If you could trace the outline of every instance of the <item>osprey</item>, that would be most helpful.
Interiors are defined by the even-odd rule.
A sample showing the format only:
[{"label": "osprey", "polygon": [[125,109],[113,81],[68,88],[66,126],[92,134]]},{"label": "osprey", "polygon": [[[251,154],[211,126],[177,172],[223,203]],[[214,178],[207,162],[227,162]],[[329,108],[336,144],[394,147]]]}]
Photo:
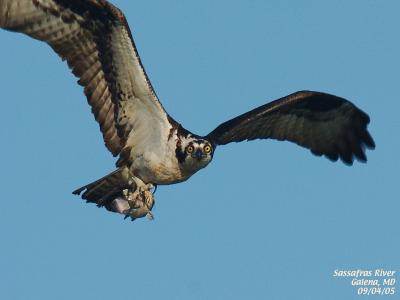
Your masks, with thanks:
[{"label": "osprey", "polygon": [[367,129],[369,116],[347,100],[330,94],[310,91],[300,91],[259,107],[221,124],[205,136],[199,136],[185,129],[167,113],[161,104],[143,68],[128,25],[123,13],[106,0],[0,0],[0,27],[12,31],[20,32],[47,43],[68,65],[74,75],[78,77],[102,133],[106,147],[118,159],[116,163],[117,169],[108,175],[75,191],[79,196],[83,191],[82,198],[132,219],[150,215],[154,203],[152,187],[183,182],[212,161],[217,146],[246,140],[267,139],[287,140],[309,149],[313,154],[326,157],[333,161],[340,159],[345,163],[351,165],[355,159],[366,163],[365,147],[374,148],[375,144]]}]

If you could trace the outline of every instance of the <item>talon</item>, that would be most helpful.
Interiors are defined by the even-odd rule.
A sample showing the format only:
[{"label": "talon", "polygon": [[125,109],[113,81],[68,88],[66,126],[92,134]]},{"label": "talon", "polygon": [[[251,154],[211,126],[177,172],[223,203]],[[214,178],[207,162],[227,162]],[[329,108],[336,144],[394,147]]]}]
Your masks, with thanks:
[{"label": "talon", "polygon": [[133,209],[137,209],[142,207],[141,203],[139,201],[135,201],[133,204],[132,210]]},{"label": "talon", "polygon": [[153,221],[154,219],[154,215],[149,211],[146,215],[146,216],[149,221]]},{"label": "talon", "polygon": [[151,210],[154,204],[154,201],[152,189],[156,189],[156,185],[150,183],[146,184],[140,179],[135,177],[129,178],[129,183],[132,187],[122,190],[122,193],[126,201],[128,202],[129,208],[122,212],[125,216],[125,219],[131,217],[132,221],[137,218],[146,217],[150,220],[154,219],[153,213],[152,215]]}]

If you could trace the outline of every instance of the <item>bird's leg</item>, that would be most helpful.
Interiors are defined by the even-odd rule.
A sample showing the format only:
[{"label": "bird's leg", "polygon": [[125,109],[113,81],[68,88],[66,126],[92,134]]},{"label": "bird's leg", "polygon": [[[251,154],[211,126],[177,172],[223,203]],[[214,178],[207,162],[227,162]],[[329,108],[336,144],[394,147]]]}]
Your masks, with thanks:
[{"label": "bird's leg", "polygon": [[146,184],[139,178],[137,177],[132,176],[130,180],[129,181],[129,185],[133,186],[134,187],[134,191],[131,195],[133,198],[134,200],[138,193],[139,194],[145,191],[149,191],[153,188],[153,184],[150,183]]},{"label": "bird's leg", "polygon": [[150,183],[146,184],[140,179],[136,177],[132,177],[129,182],[132,188],[130,189],[123,190],[123,194],[125,198],[128,202],[130,207],[129,209],[123,212],[127,217],[131,217],[132,220],[142,217],[147,216],[151,220],[154,218],[151,212],[151,210],[154,204],[154,198],[153,194],[151,190],[154,186]]}]

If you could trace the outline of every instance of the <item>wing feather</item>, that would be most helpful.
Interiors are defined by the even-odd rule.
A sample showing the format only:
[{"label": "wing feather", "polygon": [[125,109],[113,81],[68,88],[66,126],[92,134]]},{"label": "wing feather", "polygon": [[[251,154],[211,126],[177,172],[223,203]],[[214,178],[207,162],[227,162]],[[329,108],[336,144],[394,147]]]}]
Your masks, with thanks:
[{"label": "wing feather", "polygon": [[[106,146],[116,157],[126,145],[127,140],[134,126],[134,120],[138,110],[135,103],[128,104],[129,112],[125,108],[126,102],[140,102],[139,109],[147,109],[159,120],[168,123],[168,116],[159,101],[144,70],[132,38],[131,33],[124,15],[120,10],[105,0],[0,0],[0,27],[8,30],[20,32],[47,43],[62,59],[66,61],[73,74],[79,78],[78,83],[84,87],[84,92],[92,108],[92,112],[100,126]],[[147,121],[142,117],[141,122]]]},{"label": "wing feather", "polygon": [[368,115],[347,100],[330,94],[308,91],[300,91],[262,106],[230,120],[220,125],[206,136],[217,145],[223,145],[233,142],[239,142],[244,140],[267,139],[287,140],[309,149],[316,155],[324,155],[335,162],[339,157],[347,164],[353,164],[354,157],[361,161],[366,161],[365,147],[374,148],[375,144],[367,130],[367,126],[370,120]]}]

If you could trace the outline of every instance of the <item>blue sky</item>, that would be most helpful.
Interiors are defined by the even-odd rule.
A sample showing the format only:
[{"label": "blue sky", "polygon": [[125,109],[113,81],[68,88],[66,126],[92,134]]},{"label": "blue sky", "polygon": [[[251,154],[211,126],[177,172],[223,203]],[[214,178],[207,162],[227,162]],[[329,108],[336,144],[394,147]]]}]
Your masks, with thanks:
[{"label": "blue sky", "polygon": [[166,110],[187,128],[199,134],[206,134],[221,122],[262,104],[298,90],[309,89],[333,93],[351,100],[371,116],[370,131],[377,145],[376,151],[367,151],[368,164],[356,163],[351,167],[311,155],[308,151],[288,142],[262,141],[234,144],[218,148],[212,163],[185,183],[160,187],[156,192],[155,220],[124,221],[122,217],[85,203],[71,193],[74,189],[94,180],[113,170],[115,160],[105,149],[99,130],[76,80],[49,47],[19,34],[0,31],[0,71],[2,114],[0,121],[0,180],[2,188],[0,218],[0,299],[355,299],[359,299],[356,287],[350,285],[350,279],[333,278],[334,269],[390,269],[400,271],[399,173],[400,123],[399,112],[400,26],[398,1],[352,0],[348,1],[114,1],[126,14],[147,72]]}]

